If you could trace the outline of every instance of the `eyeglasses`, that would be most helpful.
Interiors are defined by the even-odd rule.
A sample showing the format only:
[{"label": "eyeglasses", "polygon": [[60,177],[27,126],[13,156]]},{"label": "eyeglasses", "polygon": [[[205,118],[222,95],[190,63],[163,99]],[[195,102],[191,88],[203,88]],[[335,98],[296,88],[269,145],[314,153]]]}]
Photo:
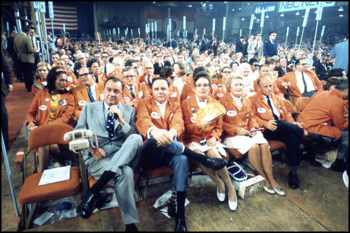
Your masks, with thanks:
[{"label": "eyeglasses", "polygon": [[259,65],[260,64],[255,64],[252,66],[258,67]]},{"label": "eyeglasses", "polygon": [[93,74],[91,73],[83,73],[85,74],[80,74],[79,77],[83,77],[86,78],[87,76]]},{"label": "eyeglasses", "polygon": [[277,36],[277,34],[273,34],[270,36]]},{"label": "eyeglasses", "polygon": [[150,70],[154,68],[152,67],[147,67],[144,69],[149,69]]},{"label": "eyeglasses", "polygon": [[198,84],[194,86],[198,88],[204,87],[202,88],[208,88],[209,86],[209,84]]},{"label": "eyeglasses", "polygon": [[221,73],[229,74],[232,72],[230,71],[224,71]]},{"label": "eyeglasses", "polygon": [[131,79],[135,77],[135,75],[128,75],[124,76],[125,79],[129,79],[130,78]]},{"label": "eyeglasses", "polygon": [[309,63],[303,63],[299,65],[305,66],[309,65],[307,64]]},{"label": "eyeglasses", "polygon": [[108,58],[108,56],[102,56],[102,58]]}]

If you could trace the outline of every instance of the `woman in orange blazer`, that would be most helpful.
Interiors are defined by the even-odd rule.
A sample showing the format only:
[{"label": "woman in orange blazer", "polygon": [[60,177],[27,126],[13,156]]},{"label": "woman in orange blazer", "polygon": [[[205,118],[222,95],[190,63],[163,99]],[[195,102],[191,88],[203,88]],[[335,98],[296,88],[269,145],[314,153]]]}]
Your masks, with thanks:
[{"label": "woman in orange blazer", "polygon": [[44,62],[40,62],[37,64],[37,68],[35,74],[35,75],[37,79],[37,82],[34,83],[32,87],[33,98],[40,90],[44,90],[47,84],[47,76],[51,67],[48,63]]},{"label": "woman in orange blazer", "polygon": [[[199,72],[194,77],[194,81],[196,94],[193,96],[182,102],[182,108],[185,125],[185,131],[184,140],[190,149],[198,153],[206,154],[208,156],[217,158],[221,158],[221,156],[226,156],[226,152],[219,143],[222,132],[223,122],[222,117],[218,117],[210,122],[203,120],[199,122],[194,120],[193,115],[196,112],[201,108],[205,107],[209,103],[217,101],[209,96],[209,91],[211,83],[211,78],[208,72]],[[225,200],[225,183],[228,188],[229,197],[228,200],[229,207],[233,212],[237,207],[237,201],[236,192],[229,176],[227,168],[225,167],[220,170],[216,171],[209,169],[198,163],[198,166],[217,183],[217,196],[220,202]]]},{"label": "woman in orange blazer", "polygon": [[272,170],[272,161],[271,154],[268,143],[260,131],[251,131],[259,128],[259,123],[257,122],[251,107],[251,103],[249,99],[244,97],[244,84],[243,77],[238,74],[233,74],[228,77],[226,94],[220,99],[220,103],[224,105],[227,111],[223,118],[223,135],[222,133],[223,144],[227,146],[227,150],[229,151],[233,149],[237,150],[242,154],[246,154],[248,151],[248,159],[258,174],[265,178],[265,183],[264,190],[269,193],[273,194],[275,192],[280,195],[286,195],[274,178]]},{"label": "woman in orange blazer", "polygon": [[219,79],[218,83],[214,84],[214,82],[211,87],[211,96],[218,100],[224,96],[226,92],[226,87],[227,77],[232,73],[232,69],[228,66],[225,66],[220,69]]},{"label": "woman in orange blazer", "polygon": [[[53,123],[62,123],[67,124],[71,118],[74,111],[75,105],[74,96],[66,91],[67,82],[67,76],[65,71],[57,67],[53,67],[50,71],[47,78],[48,82],[47,89],[39,91],[33,100],[26,114],[26,119],[27,129],[30,131],[37,126]],[[54,157],[59,154],[59,148],[57,144],[53,145],[38,148],[39,168],[39,173],[46,169],[49,158],[49,154]],[[59,161],[56,157],[55,159]]]}]

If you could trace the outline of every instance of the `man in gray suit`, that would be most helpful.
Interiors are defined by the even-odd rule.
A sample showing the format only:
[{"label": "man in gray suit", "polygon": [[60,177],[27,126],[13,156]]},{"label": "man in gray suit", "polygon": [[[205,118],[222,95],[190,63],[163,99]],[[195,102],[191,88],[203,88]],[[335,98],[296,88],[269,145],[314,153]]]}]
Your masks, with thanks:
[{"label": "man in gray suit", "polygon": [[138,231],[134,223],[139,222],[134,196],[134,174],[133,170],[139,163],[141,149],[143,144],[142,137],[136,132],[135,123],[135,108],[119,103],[118,98],[122,93],[123,82],[117,78],[112,77],[107,79],[104,85],[104,101],[93,102],[84,106],[75,130],[80,130],[87,129],[97,134],[98,144],[86,150],[84,154],[85,163],[90,175],[99,180],[88,192],[83,201],[77,207],[77,212],[81,217],[86,219],[90,217],[94,209],[94,205],[103,187],[110,181],[114,183],[114,190],[122,215],[126,227],[126,231]]},{"label": "man in gray suit", "polygon": [[24,31],[23,32],[16,36],[14,40],[14,49],[15,51],[18,55],[19,64],[18,69],[19,67],[18,73],[19,77],[16,77],[20,79],[22,78],[22,73],[24,73],[24,79],[26,88],[28,92],[31,92],[31,88],[34,82],[34,69],[37,67],[34,67],[35,57],[34,59],[34,54],[38,48],[34,47],[33,48],[33,43],[29,37],[28,36],[30,33],[33,34],[34,30],[29,28],[25,26],[22,31]]}]

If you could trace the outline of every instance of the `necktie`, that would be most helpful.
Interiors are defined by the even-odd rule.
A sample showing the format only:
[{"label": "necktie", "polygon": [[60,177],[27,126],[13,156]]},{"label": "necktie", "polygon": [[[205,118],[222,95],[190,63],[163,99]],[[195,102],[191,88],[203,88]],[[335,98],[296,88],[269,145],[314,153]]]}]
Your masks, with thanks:
[{"label": "necktie", "polygon": [[304,86],[305,87],[304,92],[309,92],[307,90],[307,86],[304,75],[304,72],[302,72],[302,78]]},{"label": "necktie", "polygon": [[271,104],[270,97],[268,96],[266,96],[268,105],[269,105],[272,111],[274,119],[277,120],[278,120],[278,118],[276,114],[274,112]]},{"label": "necktie", "polygon": [[151,88],[152,82],[151,81],[151,77],[149,75],[147,78],[148,84]]},{"label": "necktie", "polygon": [[95,82],[98,83],[98,79],[97,75],[93,75],[95,76]]},{"label": "necktie", "polygon": [[109,114],[108,112],[107,116],[106,129],[108,132],[110,138],[112,138],[114,135],[114,125],[113,114]]},{"label": "necktie", "polygon": [[105,64],[104,71],[105,76],[107,77],[107,64]]},{"label": "necktie", "polygon": [[95,102],[95,100],[93,96],[91,91],[91,87],[88,87],[88,94],[90,101],[91,102]]},{"label": "necktie", "polygon": [[133,99],[134,97],[135,99],[135,95],[133,91],[133,87],[129,87],[131,88],[129,89]]}]

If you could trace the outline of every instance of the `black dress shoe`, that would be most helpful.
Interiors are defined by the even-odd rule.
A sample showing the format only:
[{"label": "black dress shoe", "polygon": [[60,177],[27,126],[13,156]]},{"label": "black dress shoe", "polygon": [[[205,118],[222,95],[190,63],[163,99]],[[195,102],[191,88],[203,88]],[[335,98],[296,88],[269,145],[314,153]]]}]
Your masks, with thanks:
[{"label": "black dress shoe", "polygon": [[299,180],[298,179],[297,174],[295,174],[289,173],[289,186],[293,189],[294,189],[298,188],[299,184]]},{"label": "black dress shoe", "polygon": [[178,219],[176,221],[175,232],[187,232],[187,228],[186,226],[185,219],[183,218]]},{"label": "black dress shoe", "polygon": [[94,210],[95,201],[97,200],[97,195],[92,194],[89,190],[86,196],[82,202],[77,206],[77,211],[80,216],[85,219],[88,219],[91,215]]},{"label": "black dress shoe", "polygon": [[331,137],[325,136],[321,136],[319,140],[317,140],[317,144],[324,147],[326,146],[326,147],[331,149],[335,148],[339,145],[340,141],[341,140],[337,139]]},{"label": "black dress shoe", "polygon": [[217,158],[207,157],[205,162],[203,163],[202,163],[205,167],[210,168],[214,170],[219,170],[226,166],[228,162],[226,160]]},{"label": "black dress shoe", "polygon": [[322,164],[320,162],[316,161],[314,157],[309,157],[305,159],[307,160],[306,161],[310,163],[311,165],[316,166],[322,166]]}]

